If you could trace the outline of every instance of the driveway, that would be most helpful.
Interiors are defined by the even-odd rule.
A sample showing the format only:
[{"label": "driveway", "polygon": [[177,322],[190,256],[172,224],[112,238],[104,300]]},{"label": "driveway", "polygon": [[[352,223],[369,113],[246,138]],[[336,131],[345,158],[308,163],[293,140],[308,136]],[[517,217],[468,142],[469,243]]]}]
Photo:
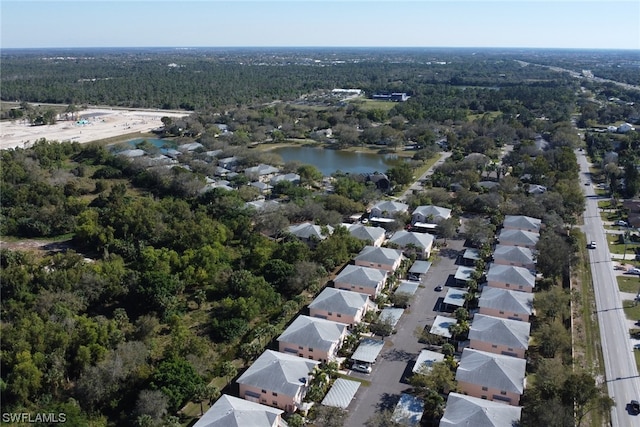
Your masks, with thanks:
[{"label": "driveway", "polygon": [[411,375],[411,370],[418,355],[425,346],[419,343],[415,333],[416,329],[423,330],[426,324],[431,324],[438,313],[435,310],[446,294],[448,287],[444,286],[443,291],[437,292],[433,289],[438,285],[444,285],[451,282],[447,280],[457,269],[456,260],[463,249],[464,239],[447,240],[447,245],[433,264],[411,302],[411,307],[405,311],[396,327],[397,333],[385,339],[385,346],[374,366],[371,374],[350,373],[353,377],[365,378],[371,381],[371,386],[361,386],[348,409],[348,416],[345,426],[354,427],[362,427],[369,418],[377,411],[394,408],[402,392],[410,388],[409,383],[403,382],[407,375]]}]

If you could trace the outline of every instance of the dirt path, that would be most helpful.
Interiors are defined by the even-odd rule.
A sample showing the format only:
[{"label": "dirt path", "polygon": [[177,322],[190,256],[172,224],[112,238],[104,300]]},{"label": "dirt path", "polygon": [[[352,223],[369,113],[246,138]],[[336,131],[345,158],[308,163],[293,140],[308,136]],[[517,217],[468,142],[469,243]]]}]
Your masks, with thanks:
[{"label": "dirt path", "polygon": [[73,248],[71,240],[56,241],[37,239],[22,239],[24,240],[12,241],[8,241],[0,240],[0,248],[16,251],[26,251],[36,253],[42,255],[50,254],[51,253],[65,251]]}]

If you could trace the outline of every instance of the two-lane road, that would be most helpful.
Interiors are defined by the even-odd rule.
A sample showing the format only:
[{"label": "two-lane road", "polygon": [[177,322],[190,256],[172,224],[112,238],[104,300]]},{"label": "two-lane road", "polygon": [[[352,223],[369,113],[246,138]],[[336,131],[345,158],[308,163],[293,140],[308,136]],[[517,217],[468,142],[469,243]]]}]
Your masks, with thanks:
[{"label": "two-lane road", "polygon": [[[611,411],[612,427],[640,427],[640,416],[629,415],[626,406],[632,400],[640,400],[640,383],[625,315],[622,306],[622,300],[619,292],[603,225],[598,209],[596,196],[592,185],[584,186],[587,199],[583,227],[587,240],[596,242],[596,249],[590,249],[590,260],[596,303],[597,317],[600,328],[601,342],[605,366],[606,380],[609,395],[617,405]],[[588,163],[585,155],[581,152],[576,151],[581,171],[581,181],[591,182]]]}]

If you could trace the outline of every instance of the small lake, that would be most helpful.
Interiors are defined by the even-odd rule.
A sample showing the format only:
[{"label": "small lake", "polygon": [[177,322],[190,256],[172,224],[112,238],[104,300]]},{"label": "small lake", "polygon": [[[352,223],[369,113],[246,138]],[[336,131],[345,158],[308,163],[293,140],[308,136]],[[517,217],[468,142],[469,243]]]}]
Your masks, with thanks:
[{"label": "small lake", "polygon": [[146,141],[155,146],[159,148],[175,148],[176,142],[168,139],[150,138],[137,138],[126,142],[134,148],[139,144]]},{"label": "small lake", "polygon": [[272,150],[272,152],[280,155],[285,162],[294,161],[312,165],[322,172],[323,175],[329,176],[338,171],[354,174],[380,172],[386,172],[390,166],[389,162],[395,158],[394,154],[388,155],[369,153],[362,153],[319,148],[309,147],[280,147]]}]

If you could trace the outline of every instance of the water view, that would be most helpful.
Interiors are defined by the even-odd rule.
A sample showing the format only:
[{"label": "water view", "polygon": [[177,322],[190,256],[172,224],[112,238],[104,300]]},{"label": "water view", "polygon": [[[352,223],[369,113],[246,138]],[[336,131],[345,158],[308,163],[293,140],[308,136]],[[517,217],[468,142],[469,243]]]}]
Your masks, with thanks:
[{"label": "water view", "polygon": [[285,162],[294,161],[312,165],[318,168],[326,177],[338,171],[347,172],[352,174],[380,172],[384,172],[390,167],[389,162],[395,157],[392,155],[385,155],[369,153],[348,152],[344,151],[309,147],[280,147],[273,150],[274,153],[280,155]]},{"label": "water view", "polygon": [[139,144],[145,141],[159,148],[175,148],[176,145],[175,141],[170,140],[166,139],[152,138],[137,138],[132,140],[127,141],[128,144],[135,148]]}]

